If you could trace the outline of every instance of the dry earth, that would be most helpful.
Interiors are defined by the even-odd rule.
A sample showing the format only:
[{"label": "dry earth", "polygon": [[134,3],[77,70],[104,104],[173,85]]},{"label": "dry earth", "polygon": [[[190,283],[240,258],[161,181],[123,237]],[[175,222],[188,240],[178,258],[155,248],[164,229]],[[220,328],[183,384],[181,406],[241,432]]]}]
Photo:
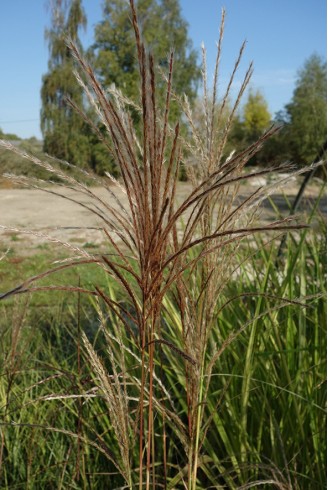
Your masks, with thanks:
[{"label": "dry earth", "polygon": [[[44,236],[37,236],[38,234],[47,235],[53,239],[71,243],[77,246],[100,246],[105,243],[105,238],[101,228],[102,224],[100,219],[88,210],[69,200],[44,191],[33,189],[1,188],[0,193],[0,241],[2,251],[13,247],[17,250],[19,245],[19,254],[24,255],[33,253],[34,248],[50,241]],[[315,179],[307,188],[303,201],[303,210],[309,209],[309,199],[313,200],[318,196],[320,185]],[[291,202],[298,191],[301,180],[294,180],[285,187],[285,194]],[[272,198],[284,215],[288,215],[288,207],[285,196],[276,194]],[[47,189],[63,193],[69,198],[76,198],[76,193],[61,187],[51,187]],[[97,187],[92,190],[103,199],[112,202],[110,195],[104,188]],[[179,183],[179,196],[182,199],[190,189],[189,183]],[[264,217],[269,219],[272,214],[271,204],[264,202]],[[320,207],[321,212],[326,214],[326,200],[325,196],[321,198]],[[240,190],[242,195],[247,194],[248,189],[243,185]],[[126,197],[120,192],[118,196],[124,205]],[[83,197],[84,204],[90,203],[87,197]],[[35,234],[29,234],[29,230],[35,232]],[[256,182],[252,185],[264,184]]]}]

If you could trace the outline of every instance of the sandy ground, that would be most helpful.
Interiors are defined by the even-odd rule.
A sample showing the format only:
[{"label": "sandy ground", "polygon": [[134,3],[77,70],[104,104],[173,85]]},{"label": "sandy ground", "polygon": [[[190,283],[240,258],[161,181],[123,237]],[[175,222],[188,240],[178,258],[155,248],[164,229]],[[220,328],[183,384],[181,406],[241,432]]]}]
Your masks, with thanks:
[{"label": "sandy ground", "polygon": [[[48,235],[55,240],[60,240],[80,246],[100,246],[106,242],[103,232],[99,229],[102,225],[102,221],[88,210],[71,201],[40,190],[30,189],[0,189],[0,242],[2,251],[9,247],[17,248],[18,244],[22,255],[31,253],[37,247],[50,241],[45,238],[36,234]],[[309,199],[314,199],[318,194],[320,186],[314,181],[307,189],[303,203],[303,210],[309,209]],[[284,189],[291,203],[299,188],[300,181],[293,181]],[[283,213],[288,215],[288,209],[285,198],[281,195],[274,195],[273,199]],[[98,187],[92,190],[102,199],[113,204],[113,200],[106,189]],[[65,193],[68,198],[77,197],[75,192],[59,187],[49,187],[49,190]],[[190,187],[188,183],[179,183],[179,195],[181,199],[189,193]],[[272,213],[269,203],[264,203],[264,212],[268,219]],[[320,208],[322,213],[326,214],[326,196],[321,199]],[[126,201],[126,197],[121,193],[117,194],[123,205]],[[90,199],[83,197],[83,201],[86,205],[90,204]],[[247,189],[242,186],[241,193],[246,195]],[[25,232],[34,231],[35,235]]]}]

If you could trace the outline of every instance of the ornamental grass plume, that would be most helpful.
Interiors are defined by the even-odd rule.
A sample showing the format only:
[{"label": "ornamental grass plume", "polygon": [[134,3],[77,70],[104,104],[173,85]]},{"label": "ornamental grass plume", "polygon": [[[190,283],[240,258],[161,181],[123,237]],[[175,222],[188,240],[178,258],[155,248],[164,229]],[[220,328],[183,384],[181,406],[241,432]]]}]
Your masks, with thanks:
[{"label": "ornamental grass plume", "polygon": [[[206,53],[203,49],[203,68],[204,94],[201,124],[195,122],[188,100],[174,95],[174,52],[169,53],[164,102],[157,94],[156,79],[158,75],[155,60],[143,43],[134,1],[130,0],[132,25],[134,29],[140,81],[140,103],[127,99],[115,86],[106,92],[97,79],[94,72],[72,41],[67,43],[78,63],[77,79],[83,87],[90,106],[97,116],[97,123],[72,102],[68,101],[90,125],[105,145],[120,171],[120,181],[109,175],[110,186],[103,182],[111,198],[105,202],[92,189],[69,175],[5,142],[1,145],[60,177],[65,186],[75,191],[76,197],[67,197],[64,192],[42,187],[43,182],[10,176],[17,182],[55,193],[80,204],[99,218],[111,254],[95,254],[64,242],[60,242],[74,254],[70,259],[39,275],[28,279],[0,298],[43,289],[56,290],[56,286],[34,286],[36,282],[46,276],[82,264],[95,264],[119,284],[125,296],[125,301],[118,301],[109,292],[95,284],[93,288],[65,286],[66,290],[90,295],[97,304],[100,321],[107,343],[108,363],[101,359],[86,336],[82,337],[97,388],[105,400],[109,420],[118,449],[108,447],[99,435],[94,442],[121,474],[127,488],[176,488],[167,486],[167,472],[170,465],[166,440],[168,430],[180,442],[182,458],[186,460],[186,470],[178,473],[186,488],[196,490],[199,470],[204,463],[203,445],[213,414],[207,412],[206,402],[213,368],[226,346],[234,340],[240,331],[235,331],[219,345],[213,344],[210,334],[224,305],[220,301],[220,294],[233,272],[238,269],[236,250],[243,241],[258,233],[279,233],[303,228],[291,217],[260,225],[254,221],[255,213],[263,199],[286,182],[285,178],[270,186],[261,186],[246,197],[240,195],[239,187],[242,182],[270,174],[271,169],[251,170],[245,169],[247,162],[278,129],[272,126],[257,141],[241,152],[227,157],[224,150],[236,110],[252,75],[252,64],[247,70],[238,95],[227,118],[226,110],[232,84],[244,50],[242,46],[225,93],[219,98],[217,90],[225,17],[223,11],[212,92],[207,86]],[[185,397],[186,412],[181,415],[165,385],[165,352],[172,352],[184,366],[184,380],[178,379]],[[163,311],[168,309],[168,301],[177,303],[180,316],[174,336],[167,336],[168,325],[163,320]],[[188,136],[182,136],[179,121],[172,127],[170,120],[170,108],[173,100],[179,102],[185,116],[183,123],[189,126]],[[182,201],[178,199],[178,179],[183,165],[192,185],[191,191]],[[104,305],[113,319],[112,329],[107,326],[103,311]],[[134,124],[132,110],[140,114],[140,127]],[[126,196],[127,206],[120,201],[115,189]],[[100,123],[106,128],[106,135],[99,130]]]}]

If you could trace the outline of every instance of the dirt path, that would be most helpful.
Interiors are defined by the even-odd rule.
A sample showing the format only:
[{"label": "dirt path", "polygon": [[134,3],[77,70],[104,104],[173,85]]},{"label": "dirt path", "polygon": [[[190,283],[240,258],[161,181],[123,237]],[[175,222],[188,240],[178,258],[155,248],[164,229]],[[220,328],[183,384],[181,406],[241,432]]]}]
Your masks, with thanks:
[{"label": "dirt path", "polygon": [[[0,189],[0,224],[10,228],[17,228],[17,231],[13,229],[2,231],[2,244],[9,246],[19,237],[24,236],[24,245],[29,248],[49,242],[45,237],[25,233],[21,234],[18,230],[24,231],[32,230],[37,234],[44,234],[63,241],[75,244],[90,244],[99,245],[103,240],[103,233],[96,228],[101,228],[101,219],[85,208],[69,199],[77,199],[77,194],[73,191],[59,187],[52,187],[48,189],[64,194],[67,199],[40,190],[18,189]],[[108,192],[102,188],[92,189],[100,198],[108,200]],[[91,200],[84,196],[83,201],[86,206],[90,205]],[[119,198],[124,202],[124,198],[121,194]]]},{"label": "dirt path", "polygon": [[[15,241],[20,241],[22,254],[30,253],[36,247],[50,241],[43,237],[19,232],[19,230],[26,232],[31,229],[37,234],[45,234],[57,239],[77,245],[98,246],[105,242],[103,231],[99,230],[102,225],[101,219],[96,216],[86,209],[71,201],[40,190],[20,189],[0,189],[0,225],[11,228],[6,230],[0,228],[0,238],[1,250],[13,246]],[[113,204],[113,200],[106,189],[98,187],[92,190],[102,199]],[[319,186],[315,183],[307,188],[305,199],[305,209],[307,199],[315,197],[318,193]],[[50,187],[49,190],[63,193],[70,199],[76,198],[76,192],[59,187]],[[291,201],[298,191],[299,186],[297,182],[293,182],[285,189]],[[276,194],[274,200],[286,214],[288,210],[285,198]],[[179,183],[179,196],[182,199],[190,189],[189,183]],[[127,200],[123,193],[118,193],[118,197],[124,206]],[[326,214],[326,201],[324,196],[321,203],[321,211]],[[86,205],[90,204],[90,199],[83,197],[83,201]],[[269,203],[264,203],[264,208],[267,208],[267,213],[272,214],[269,210]],[[245,194],[247,189],[243,186],[240,193]]]},{"label": "dirt path", "polygon": [[[91,206],[92,200],[86,196],[81,197],[74,191],[57,186],[52,186],[47,190],[63,194],[66,198],[60,197],[55,194],[35,189],[0,189],[0,241],[2,250],[14,246],[16,241],[24,241],[24,250],[20,253],[25,254],[31,253],[33,248],[49,242],[47,238],[39,235],[47,235],[55,240],[59,240],[77,245],[98,246],[107,242],[102,230],[103,224],[102,220],[89,210],[74,202],[70,199],[80,199],[87,206]],[[115,202],[108,191],[101,187],[95,187],[91,190],[102,200],[116,206]],[[181,199],[190,191],[190,185],[180,183],[179,195]],[[127,197],[123,193],[114,189],[119,200],[124,206],[128,206]]]}]

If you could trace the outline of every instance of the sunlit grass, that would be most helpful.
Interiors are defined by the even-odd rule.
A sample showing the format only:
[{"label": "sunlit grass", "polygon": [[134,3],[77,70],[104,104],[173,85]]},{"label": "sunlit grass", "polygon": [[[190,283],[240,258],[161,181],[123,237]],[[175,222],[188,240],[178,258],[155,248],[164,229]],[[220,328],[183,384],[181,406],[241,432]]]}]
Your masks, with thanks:
[{"label": "sunlit grass", "polygon": [[[255,253],[251,267],[243,267],[237,280],[231,281],[220,298],[219,306],[234,298],[220,313],[216,328],[212,331],[213,343],[222,343],[233,332],[241,331],[221,355],[212,376],[206,404],[205,424],[201,429],[203,457],[199,477],[200,489],[220,484],[230,488],[247,488],[247,482],[262,479],[277,481],[289,488],[304,489],[323,488],[325,480],[325,416],[326,304],[323,295],[326,283],[325,262],[326,250],[324,235],[305,230],[299,239],[289,238],[280,271],[275,267],[276,243],[269,244]],[[108,489],[108,480],[119,487],[119,477],[101,452],[101,440],[115,453],[116,449],[101,392],[92,388],[97,381],[81,347],[80,368],[78,364],[78,347],[81,340],[77,335],[78,303],[66,294],[56,305],[52,295],[46,295],[53,307],[43,310],[43,294],[31,295],[35,307],[26,310],[23,298],[9,309],[4,304],[1,309],[1,391],[3,445],[2,488],[53,486],[59,478],[63,488],[78,488],[91,482],[94,488]],[[183,358],[163,344],[161,355],[156,362],[160,379],[164,382],[168,406],[173,402],[182,420],[187,410],[184,394],[181,390],[185,374]],[[180,442],[171,430],[167,419],[165,431],[168,438],[167,488],[181,488],[185,472]],[[99,311],[92,310],[88,304],[88,321],[82,322],[99,355],[104,359],[109,341],[117,344],[113,315],[105,323],[108,335],[99,329]],[[176,336],[180,321],[180,314],[173,299],[165,303],[166,339],[182,349]],[[126,345],[126,368],[133,371],[138,354],[129,341]],[[291,303],[277,309],[277,297],[288,297],[295,301],[305,295],[307,308]],[[155,432],[161,434],[164,421],[158,418]],[[89,275],[91,282],[100,280],[96,270]],[[160,462],[163,449],[159,443],[157,457]],[[112,299],[117,296],[108,282]],[[26,272],[32,273],[35,263]],[[81,401],[75,396],[83,393]]]}]

